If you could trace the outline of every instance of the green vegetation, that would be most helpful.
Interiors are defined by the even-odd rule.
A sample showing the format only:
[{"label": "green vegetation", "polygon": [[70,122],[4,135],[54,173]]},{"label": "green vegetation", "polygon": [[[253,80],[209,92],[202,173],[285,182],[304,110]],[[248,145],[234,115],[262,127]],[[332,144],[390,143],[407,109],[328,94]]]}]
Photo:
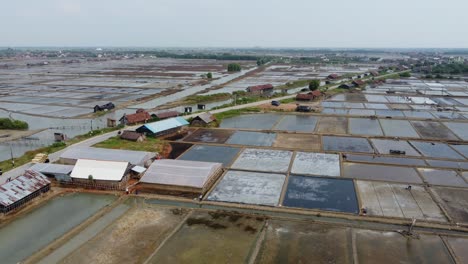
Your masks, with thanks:
[{"label": "green vegetation", "polygon": [[453,63],[449,64],[443,64],[435,66],[432,69],[432,73],[435,74],[467,74],[468,72],[468,64],[458,63]]},{"label": "green vegetation", "polygon": [[291,97],[293,98],[289,98],[281,100],[279,102],[284,104],[296,102],[296,101],[295,97]]},{"label": "green vegetation", "polygon": [[249,108],[237,109],[231,110],[215,114],[215,116],[217,120],[217,122],[221,122],[224,119],[233,117],[248,113],[256,113],[261,112],[261,109],[257,107],[247,107]]},{"label": "green vegetation", "polygon": [[305,80],[300,80],[292,82],[289,82],[284,85],[278,86],[274,89],[290,89],[297,88],[305,86],[308,86],[310,82],[314,81],[316,79],[309,79]]},{"label": "green vegetation", "polygon": [[312,80],[309,84],[309,89],[312,91],[317,90],[320,86],[320,80],[315,79],[317,80]]},{"label": "green vegetation", "polygon": [[228,64],[227,68],[228,72],[236,72],[241,71],[241,67],[240,64],[234,63],[230,63],[232,64]]},{"label": "green vegetation", "polygon": [[140,151],[157,152],[161,152],[164,145],[164,141],[156,138],[151,137],[147,137],[143,142],[137,142],[121,139],[117,135],[116,137],[112,137],[106,140],[101,142],[94,145],[94,147],[113,149],[118,149],[133,150]]},{"label": "green vegetation", "polygon": [[399,76],[405,78],[411,77],[411,73],[409,72],[402,72],[404,73],[400,73]]},{"label": "green vegetation", "polygon": [[0,118],[0,129],[22,130],[27,130],[29,126],[27,122],[22,121],[18,120],[14,120],[7,118]]},{"label": "green vegetation", "polygon": [[200,103],[211,102],[215,101],[226,100],[230,98],[232,94],[228,93],[216,93],[218,94],[200,95],[191,96],[185,99],[184,102],[190,104],[195,104]]},{"label": "green vegetation", "polygon": [[212,77],[213,77],[211,72],[208,72],[206,75],[206,76],[208,79],[212,79]]},{"label": "green vegetation", "polygon": [[257,66],[260,66],[265,64],[269,62],[271,60],[268,58],[265,57],[257,59]]}]

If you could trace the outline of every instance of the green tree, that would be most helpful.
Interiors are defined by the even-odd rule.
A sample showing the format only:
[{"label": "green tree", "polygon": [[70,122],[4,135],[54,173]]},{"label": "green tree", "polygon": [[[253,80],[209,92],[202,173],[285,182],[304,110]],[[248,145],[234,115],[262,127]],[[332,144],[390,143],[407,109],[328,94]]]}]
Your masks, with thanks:
[{"label": "green tree", "polygon": [[229,71],[227,72],[236,72],[241,71],[241,66],[239,64],[235,63],[230,63],[232,64],[228,64],[227,70]]},{"label": "green tree", "polygon": [[320,86],[320,80],[315,79],[317,80],[312,80],[309,84],[309,89],[312,91],[317,90]]},{"label": "green tree", "polygon": [[212,79],[212,73],[210,72],[209,71],[206,75],[208,79]]},{"label": "green tree", "polygon": [[411,77],[411,76],[410,72],[406,72],[398,74],[401,76],[399,77],[405,77],[406,78]]}]

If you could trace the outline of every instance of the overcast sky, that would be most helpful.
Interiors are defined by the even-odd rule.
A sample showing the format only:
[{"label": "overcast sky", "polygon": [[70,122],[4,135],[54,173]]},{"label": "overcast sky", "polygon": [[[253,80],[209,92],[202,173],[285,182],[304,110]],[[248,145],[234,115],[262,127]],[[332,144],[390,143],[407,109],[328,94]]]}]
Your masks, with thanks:
[{"label": "overcast sky", "polygon": [[368,0],[169,0],[3,0],[0,9],[0,46],[91,46],[202,47],[252,47],[256,46],[269,47],[443,47],[468,48],[468,0],[394,0],[390,1]]}]

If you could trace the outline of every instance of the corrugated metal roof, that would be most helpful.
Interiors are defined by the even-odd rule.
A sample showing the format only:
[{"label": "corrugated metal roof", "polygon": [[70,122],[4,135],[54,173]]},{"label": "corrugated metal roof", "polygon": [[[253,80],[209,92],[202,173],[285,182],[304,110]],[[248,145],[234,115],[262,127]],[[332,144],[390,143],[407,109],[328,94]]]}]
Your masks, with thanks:
[{"label": "corrugated metal roof", "polygon": [[31,170],[27,170],[23,175],[18,177],[13,180],[2,185],[0,185],[0,203],[4,206],[9,206],[49,184],[50,182],[47,177],[39,172]]},{"label": "corrugated metal roof", "polygon": [[128,162],[108,161],[104,161],[83,159],[79,159],[76,164],[72,172],[71,177],[79,179],[88,179],[91,174],[94,180],[119,181],[124,177],[126,172],[129,165]]},{"label": "corrugated metal roof", "polygon": [[75,166],[71,165],[54,164],[48,163],[37,163],[32,166],[28,169],[42,173],[49,174],[70,174]]},{"label": "corrugated metal roof", "polygon": [[216,173],[221,169],[222,165],[221,163],[204,162],[193,161],[177,160],[162,159],[164,160],[156,160],[148,169],[140,180],[143,183],[149,183],[167,185],[182,186],[199,188],[203,188],[210,178],[216,176]]},{"label": "corrugated metal roof", "polygon": [[64,152],[61,156],[61,158],[66,159],[75,159],[73,160],[84,159],[100,160],[109,161],[124,161],[134,165],[139,165],[143,166],[146,161],[156,156],[156,153],[139,151],[124,150],[112,149],[96,148],[92,147],[74,147]]},{"label": "corrugated metal roof", "polygon": [[139,128],[145,127],[153,133],[155,134],[158,133],[171,129],[187,125],[190,124],[182,117],[174,117],[176,118],[172,118],[164,120],[146,124]]}]

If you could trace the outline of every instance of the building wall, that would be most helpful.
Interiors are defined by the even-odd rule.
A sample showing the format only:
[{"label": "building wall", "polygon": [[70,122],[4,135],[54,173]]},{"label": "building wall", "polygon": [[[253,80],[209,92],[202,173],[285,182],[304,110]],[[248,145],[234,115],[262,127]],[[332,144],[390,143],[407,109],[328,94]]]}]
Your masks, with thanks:
[{"label": "building wall", "polygon": [[12,211],[17,209],[21,207],[30,201],[43,193],[48,192],[50,189],[50,184],[47,185],[36,191],[8,206],[0,206],[0,212],[5,214]]}]

